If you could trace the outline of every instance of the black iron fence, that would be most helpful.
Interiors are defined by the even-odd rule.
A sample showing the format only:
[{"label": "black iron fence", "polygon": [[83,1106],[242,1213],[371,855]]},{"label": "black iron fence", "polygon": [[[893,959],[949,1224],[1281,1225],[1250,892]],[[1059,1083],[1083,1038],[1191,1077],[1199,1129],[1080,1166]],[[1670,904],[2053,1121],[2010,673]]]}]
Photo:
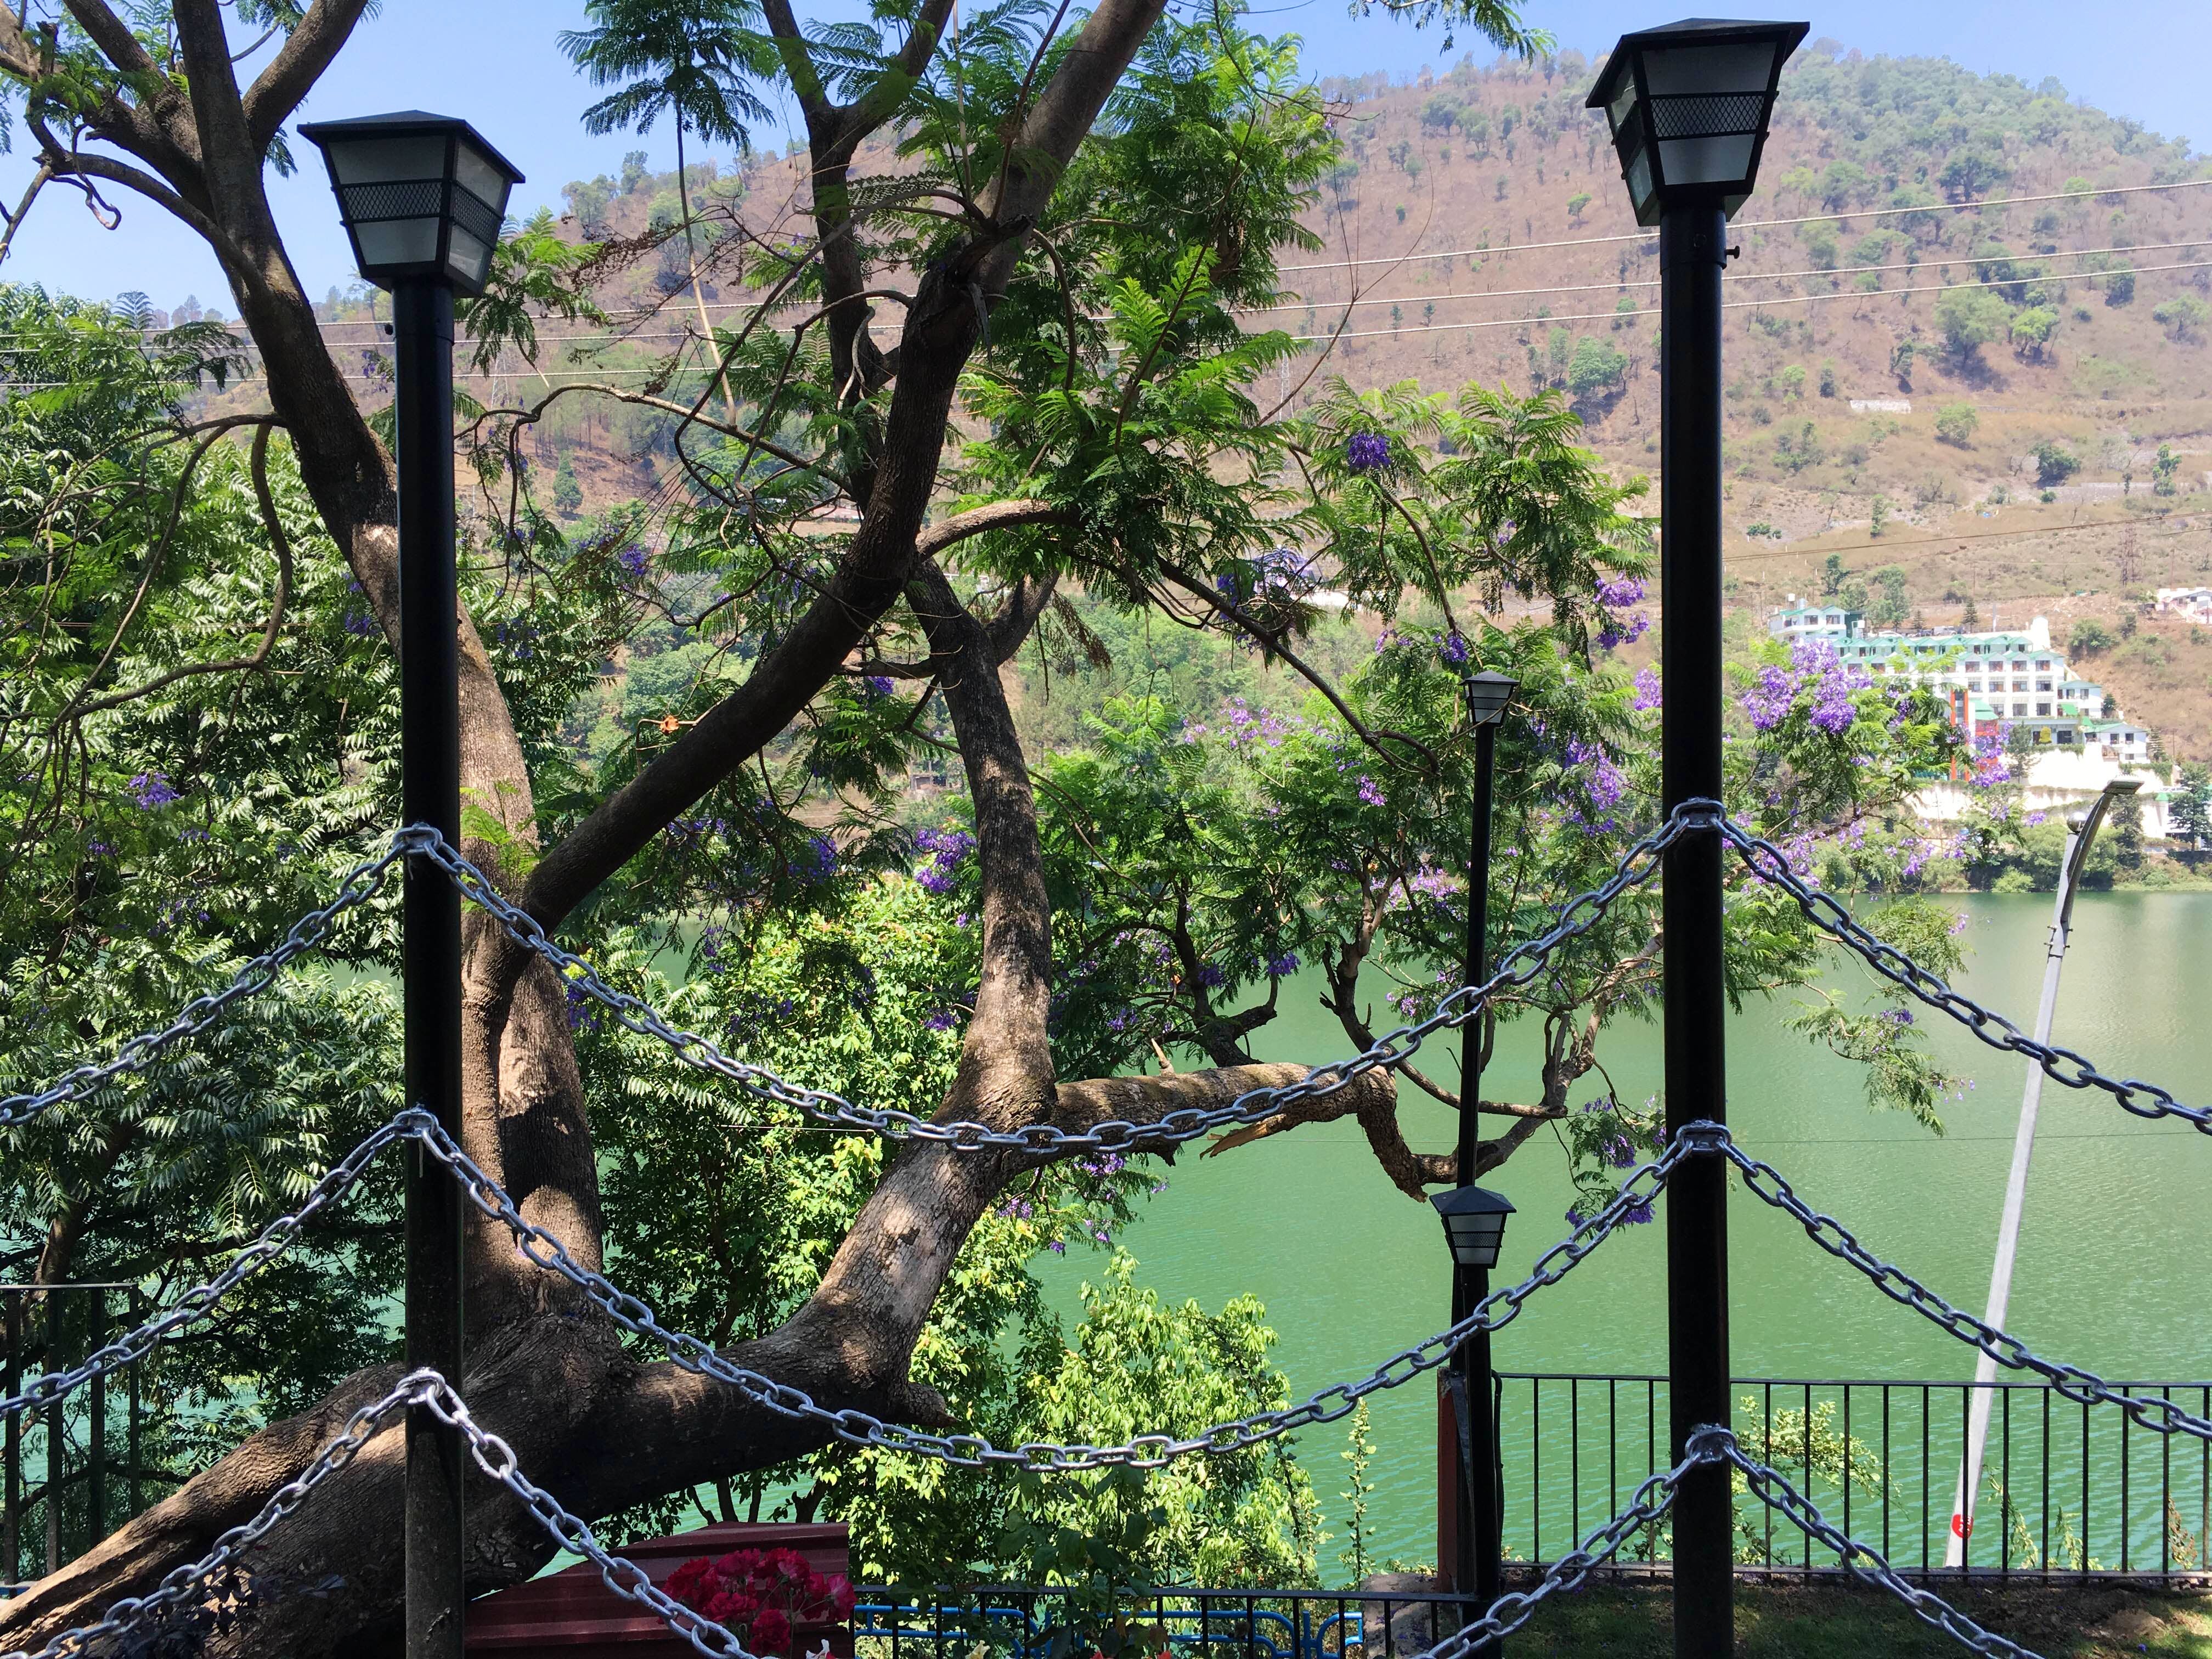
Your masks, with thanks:
[{"label": "black iron fence", "polygon": [[[0,1595],[10,1595],[24,1581],[56,1570],[89,1548],[147,1505],[147,1472],[142,1455],[143,1406],[141,1366],[136,1361],[112,1376],[96,1378],[56,1406],[9,1416],[0,1429]],[[143,1294],[134,1285],[82,1284],[55,1286],[0,1285],[0,1397],[15,1397],[42,1374],[67,1370],[147,1316]]]},{"label": "black iron fence", "polygon": [[1387,1590],[1342,1591],[1170,1588],[1103,1592],[1090,1588],[996,1585],[954,1589],[862,1586],[857,1590],[854,1626],[857,1659],[969,1659],[980,1653],[1002,1659],[1087,1659],[1096,1650],[1186,1659],[1391,1659],[1422,1652],[1479,1609],[1474,1596]]},{"label": "black iron fence", "polygon": [[[2167,1579],[2202,1577],[2212,1527],[2212,1445],[2197,1438],[2146,1431],[2115,1409],[2073,1404],[2040,1381],[1994,1382],[1975,1518],[1958,1571],[2045,1575],[2106,1573]],[[1782,1470],[1849,1534],[1880,1547],[1902,1571],[1942,1573],[1974,1383],[1748,1378],[1735,1382],[1735,1431],[1749,1453]],[[1534,1563],[1559,1558],[1588,1529],[1616,1513],[1643,1478],[1668,1466],[1668,1386],[1665,1376],[1508,1373],[1497,1378],[1507,1553]],[[1737,1503],[1737,1562],[1745,1570],[1805,1572],[1834,1569],[1808,1538],[1746,1494]],[[2212,1415],[2212,1382],[2115,1383],[2129,1397],[2164,1397],[2199,1415]],[[1630,1545],[1647,1562],[1668,1558],[1665,1533]]]}]

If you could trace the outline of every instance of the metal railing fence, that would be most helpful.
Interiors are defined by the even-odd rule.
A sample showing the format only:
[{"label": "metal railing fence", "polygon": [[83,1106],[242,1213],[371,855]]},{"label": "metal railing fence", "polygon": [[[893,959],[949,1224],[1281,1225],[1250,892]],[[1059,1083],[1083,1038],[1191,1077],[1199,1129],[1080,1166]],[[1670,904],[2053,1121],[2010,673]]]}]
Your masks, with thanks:
[{"label": "metal railing fence", "polygon": [[[115,1375],[100,1376],[56,1403],[9,1416],[0,1426],[0,1597],[11,1594],[26,1580],[52,1572],[89,1549],[147,1505],[148,1475],[142,1438],[146,1422],[140,1362],[134,1360]],[[74,1284],[56,1285],[0,1285],[0,1397],[13,1397],[40,1374],[62,1371],[101,1347],[116,1330],[137,1325],[146,1315],[143,1294],[135,1284]]]},{"label": "metal railing fence", "polygon": [[1105,1590],[1091,1587],[1000,1584],[924,1589],[878,1585],[858,1587],[853,1626],[857,1659],[1084,1659],[1115,1635],[1121,1653],[1203,1659],[1411,1659],[1481,1608],[1477,1597],[1428,1592],[1158,1587]]},{"label": "metal railing fence", "polygon": [[[2212,1446],[2199,1439],[2145,1431],[2120,1412],[2070,1402],[2041,1380],[1994,1382],[1989,1447],[1963,1568],[1945,1567],[1950,1517],[1973,1382],[1757,1377],[1735,1379],[1734,1428],[1745,1450],[1791,1476],[1846,1532],[1879,1547],[1905,1572],[2051,1576],[2110,1574],[2173,1581],[2203,1579],[2212,1529]],[[1669,1460],[1668,1379],[1657,1375],[1500,1373],[1496,1379],[1506,1547],[1510,1556],[1535,1563],[1555,1559]],[[1835,1563],[1793,1528],[1776,1532],[1773,1513],[1744,1493],[1737,1501],[1739,1568],[1800,1574],[1833,1570]],[[2164,1398],[2200,1413],[2212,1410],[2212,1382],[2133,1382],[2112,1385],[2129,1398]],[[1668,1544],[1664,1534],[1625,1552],[1632,1559],[1665,1560]]]}]

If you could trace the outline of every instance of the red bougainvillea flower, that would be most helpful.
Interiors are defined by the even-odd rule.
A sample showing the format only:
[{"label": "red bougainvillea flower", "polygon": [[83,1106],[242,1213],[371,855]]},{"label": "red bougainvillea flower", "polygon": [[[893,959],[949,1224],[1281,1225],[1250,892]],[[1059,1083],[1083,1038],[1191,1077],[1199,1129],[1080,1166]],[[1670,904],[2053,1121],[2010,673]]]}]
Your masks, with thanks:
[{"label": "red bougainvillea flower", "polygon": [[770,1607],[761,1611],[752,1620],[749,1634],[750,1645],[757,1653],[772,1654],[788,1652],[792,1633],[790,1621],[782,1611]]},{"label": "red bougainvillea flower", "polygon": [[666,1594],[684,1606],[699,1611],[705,1597],[712,1594],[713,1567],[704,1558],[683,1563],[663,1587]]}]

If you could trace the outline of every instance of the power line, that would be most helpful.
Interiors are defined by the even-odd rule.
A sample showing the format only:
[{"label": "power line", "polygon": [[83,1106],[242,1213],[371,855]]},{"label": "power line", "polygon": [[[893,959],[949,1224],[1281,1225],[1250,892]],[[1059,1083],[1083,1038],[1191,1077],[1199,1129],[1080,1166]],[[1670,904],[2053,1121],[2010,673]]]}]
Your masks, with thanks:
[{"label": "power line", "polygon": [[[1741,222],[1732,228],[1738,230],[1896,216],[1910,213],[1958,212],[2061,200],[2086,201],[2100,197],[2212,186],[2212,179],[2160,184],[1954,204],[1948,203],[1808,216],[1794,218]],[[1419,253],[1410,253],[1361,259],[1316,262],[1277,266],[1278,271],[1342,269],[1485,255],[1500,255],[1549,249],[1633,242],[1656,243],[1656,229],[1633,233]]]},{"label": "power line", "polygon": [[[2039,280],[2024,277],[1905,287],[1895,289],[1845,290],[1826,294],[1724,301],[1723,308],[1762,308],[1785,305],[1824,303],[1974,289],[2011,288]],[[1415,334],[1586,320],[1611,320],[1662,314],[1658,307],[1649,307],[1632,310],[1422,325]],[[1339,331],[1334,333],[1291,337],[1297,343],[1315,343],[1407,332],[1403,328]],[[2212,267],[2212,259],[2136,267],[2136,275]]]},{"label": "power line", "polygon": [[[1817,558],[1831,552],[1869,551],[1988,539],[2014,539],[2097,529],[2136,528],[2136,521],[2125,519],[2078,521],[2066,525],[1998,531],[1941,533],[1901,541],[1887,538],[1841,546],[1796,547],[1724,555],[1727,562],[1737,563],[1785,557]],[[2178,525],[2174,529],[2176,535],[2192,526]]]},{"label": "power line", "polygon": [[[1405,302],[1407,299],[1436,301],[1507,297],[1523,297],[1661,286],[1657,278],[1428,295],[1418,294],[1336,301],[1308,301],[1237,308],[1237,314],[1260,314],[1297,310],[1334,309]],[[1784,271],[1729,273],[1723,280],[1729,283],[1783,280],[1924,269],[1929,264],[1978,264],[1988,262],[1975,256],[1965,255],[1942,261],[1915,260],[1892,264]],[[2078,250],[2061,250],[2019,257],[2038,258],[2068,258],[2212,246],[2212,236],[2174,242]],[[2069,276],[2107,273],[2058,273]],[[2024,282],[2038,280],[2034,276],[2012,279]]]}]

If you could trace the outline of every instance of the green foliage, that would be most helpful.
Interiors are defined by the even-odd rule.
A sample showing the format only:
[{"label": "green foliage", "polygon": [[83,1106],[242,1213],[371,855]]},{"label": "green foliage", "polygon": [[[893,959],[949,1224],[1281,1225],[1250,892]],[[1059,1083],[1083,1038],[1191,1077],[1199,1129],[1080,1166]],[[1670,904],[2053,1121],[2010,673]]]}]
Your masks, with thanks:
[{"label": "green foliage", "polygon": [[1978,412],[1972,404],[1966,402],[1954,402],[1941,406],[1936,412],[1935,424],[1939,440],[1961,448],[1970,447],[1972,435],[1978,425]]},{"label": "green foliage", "polygon": [[2110,649],[2118,641],[2114,632],[2095,618],[2084,618],[2073,623],[2066,638],[2069,653],[2077,656],[2093,656]]},{"label": "green foliage", "polygon": [[2080,458],[2063,444],[2051,439],[2039,441],[2032,453],[2035,459],[2037,481],[2039,486],[2049,489],[2064,483],[2080,471],[2082,464]]},{"label": "green foliage", "polygon": [[2180,295],[2154,307],[2153,317],[2172,338],[2178,342],[2193,342],[2198,339],[2208,319],[2212,319],[2212,305],[2193,295]]},{"label": "green foliage", "polygon": [[[1823,993],[1815,1002],[1802,1004],[1785,1019],[1789,1027],[1863,1068],[1869,1104],[1875,1109],[1904,1110],[1936,1134],[1944,1132],[1939,1109],[1944,1096],[1960,1094],[1965,1079],[1945,1072],[1928,1052],[1909,996],[1869,971],[1866,976],[1878,987],[1858,1012],[1846,1008],[1841,992]],[[1964,961],[1956,938],[1964,919],[1941,904],[1923,896],[1889,899],[1865,918],[1871,931],[1931,971],[1948,978]]]},{"label": "green foliage", "polygon": [[2194,851],[2212,850],[2212,769],[2201,763],[2183,763],[2176,776],[2178,789],[2168,807],[2168,821],[2177,833],[2188,837]]},{"label": "green foliage", "polygon": [[2057,311],[2046,307],[2030,307],[2013,313],[2009,325],[2009,337],[2021,356],[2039,362],[2045,356],[2059,321]]},{"label": "green foliage", "polygon": [[1954,289],[1942,294],[1935,303],[1936,319],[1950,352],[1962,363],[1974,359],[1981,345],[2002,337],[2009,325],[2010,312],[1998,295],[1986,289]]},{"label": "green foliage", "polygon": [[2170,497],[2178,492],[2178,477],[2181,459],[2170,444],[2161,443],[2153,463],[2154,494]]},{"label": "green foliage", "polygon": [[1626,371],[1626,356],[1609,343],[1596,337],[1587,337],[1577,341],[1566,373],[1567,384],[1578,398],[1593,398],[1618,386]]},{"label": "green foliage", "polygon": [[[7,700],[0,729],[0,1088],[43,1085],[214,988],[332,890],[396,810],[394,693],[386,654],[279,442],[267,453],[266,483],[289,566],[281,566],[244,444],[182,437],[179,415],[202,359],[198,337],[144,343],[132,319],[6,286],[0,312],[22,379],[56,383],[0,404],[0,544],[11,575],[0,592]],[[396,893],[342,922],[330,954],[340,968],[301,966],[144,1072],[0,1135],[0,1275],[12,1281],[121,1280],[169,1301],[251,1235],[400,1104],[395,1007],[385,985],[352,971],[392,961]],[[380,1310],[396,1286],[398,1166],[378,1165],[330,1223],[244,1286],[219,1320],[147,1361],[145,1448],[155,1492],[204,1466],[264,1421],[302,1407],[355,1367],[394,1356]],[[88,1401],[78,1398],[64,1419],[81,1446]]]}]

